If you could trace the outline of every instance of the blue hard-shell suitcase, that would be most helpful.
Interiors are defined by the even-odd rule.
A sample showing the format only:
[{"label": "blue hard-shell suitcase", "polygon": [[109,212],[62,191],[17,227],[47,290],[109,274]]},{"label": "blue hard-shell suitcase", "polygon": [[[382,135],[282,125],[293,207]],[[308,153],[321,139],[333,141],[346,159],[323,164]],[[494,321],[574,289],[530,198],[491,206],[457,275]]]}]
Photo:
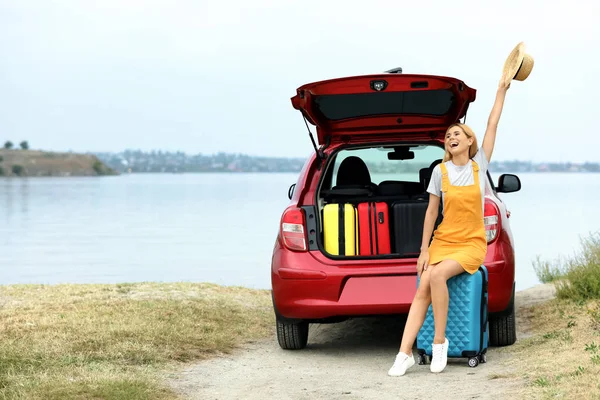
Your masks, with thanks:
[{"label": "blue hard-shell suitcase", "polygon": [[[477,272],[472,275],[466,272],[452,278],[448,280],[449,302],[446,336],[449,342],[448,358],[468,358],[469,367],[476,367],[481,362],[485,364],[489,333],[487,305],[488,305],[488,276],[487,269],[482,265]],[[434,334],[434,322],[431,304],[428,309],[424,323],[417,336],[417,349],[419,356],[419,364],[425,364],[427,356],[431,357]]]}]

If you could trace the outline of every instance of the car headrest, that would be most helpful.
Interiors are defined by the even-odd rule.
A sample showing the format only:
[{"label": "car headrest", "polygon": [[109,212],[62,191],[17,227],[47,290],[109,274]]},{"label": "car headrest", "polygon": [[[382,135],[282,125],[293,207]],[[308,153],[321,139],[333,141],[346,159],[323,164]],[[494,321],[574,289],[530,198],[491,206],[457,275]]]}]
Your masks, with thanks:
[{"label": "car headrest", "polygon": [[430,165],[429,169],[432,171],[433,171],[434,167],[441,163],[442,161],[442,159],[436,159],[438,160],[434,160]]},{"label": "car headrest", "polygon": [[421,169],[419,173],[420,182],[427,191],[433,170],[436,166],[442,162],[442,159],[437,159],[432,162],[429,167]]},{"label": "car headrest", "polygon": [[342,161],[338,170],[336,182],[336,186],[359,185],[370,186],[372,182],[368,168],[361,158],[354,156],[350,156]]},{"label": "car headrest", "polygon": [[429,181],[431,175],[431,171],[429,167],[426,167],[419,170],[419,179],[422,185],[427,189]]}]

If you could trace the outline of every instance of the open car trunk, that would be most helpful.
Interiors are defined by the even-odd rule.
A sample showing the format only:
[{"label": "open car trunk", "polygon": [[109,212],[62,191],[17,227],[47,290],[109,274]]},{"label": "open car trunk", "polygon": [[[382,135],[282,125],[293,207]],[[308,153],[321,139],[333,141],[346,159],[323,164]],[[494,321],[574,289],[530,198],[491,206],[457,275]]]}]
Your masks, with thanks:
[{"label": "open car trunk", "polygon": [[[317,139],[321,149],[313,142],[319,158],[327,162],[316,198],[320,219],[320,249],[330,257],[417,257],[420,252],[424,218],[430,196],[426,191],[432,169],[443,157],[443,142],[446,128],[466,115],[469,104],[475,100],[476,91],[458,79],[440,76],[396,74],[395,73],[348,77],[311,83],[299,87],[295,96],[291,99],[293,107],[301,112],[306,121],[317,127]],[[339,164],[335,161],[338,148],[358,145],[380,149],[388,155],[384,170],[391,173],[384,179],[371,180],[371,172],[361,157],[349,157]],[[427,147],[439,149],[437,155],[429,157],[418,157],[420,163],[410,161],[423,152],[424,144],[435,145]],[[334,150],[328,160],[324,156],[324,149],[329,146]],[[409,178],[400,176],[409,169],[412,174]]]},{"label": "open car trunk", "polygon": [[[329,258],[410,258],[419,256],[422,239],[424,218],[429,202],[429,195],[426,191],[432,171],[443,156],[443,146],[430,143],[424,144],[381,145],[354,149],[343,149],[330,156],[320,184],[316,203],[320,212],[319,226],[321,249]],[[441,220],[441,211],[436,226]]]}]

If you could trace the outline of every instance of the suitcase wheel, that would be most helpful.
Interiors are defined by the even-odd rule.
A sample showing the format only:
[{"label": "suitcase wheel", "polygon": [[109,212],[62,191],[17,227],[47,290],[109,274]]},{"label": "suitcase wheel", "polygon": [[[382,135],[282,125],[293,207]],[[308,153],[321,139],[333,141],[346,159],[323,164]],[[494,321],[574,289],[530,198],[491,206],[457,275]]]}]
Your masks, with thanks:
[{"label": "suitcase wheel", "polygon": [[485,353],[479,356],[480,362],[481,363],[486,363],[487,361],[487,357]]},{"label": "suitcase wheel", "polygon": [[427,358],[425,354],[419,354],[418,357],[418,364],[421,365],[426,365],[427,363]]},{"label": "suitcase wheel", "polygon": [[468,365],[473,368],[478,366],[479,364],[479,358],[477,357],[471,357],[470,359],[469,357]]}]

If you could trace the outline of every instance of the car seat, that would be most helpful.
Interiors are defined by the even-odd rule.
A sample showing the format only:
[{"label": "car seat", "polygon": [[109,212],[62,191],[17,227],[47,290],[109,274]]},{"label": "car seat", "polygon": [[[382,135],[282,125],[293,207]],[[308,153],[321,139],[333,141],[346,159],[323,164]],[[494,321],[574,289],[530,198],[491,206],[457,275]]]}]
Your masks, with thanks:
[{"label": "car seat", "polygon": [[442,162],[442,159],[437,159],[431,163],[429,167],[426,168],[422,168],[419,172],[419,178],[424,189],[426,191],[429,185],[431,177],[433,170],[436,166]]}]

